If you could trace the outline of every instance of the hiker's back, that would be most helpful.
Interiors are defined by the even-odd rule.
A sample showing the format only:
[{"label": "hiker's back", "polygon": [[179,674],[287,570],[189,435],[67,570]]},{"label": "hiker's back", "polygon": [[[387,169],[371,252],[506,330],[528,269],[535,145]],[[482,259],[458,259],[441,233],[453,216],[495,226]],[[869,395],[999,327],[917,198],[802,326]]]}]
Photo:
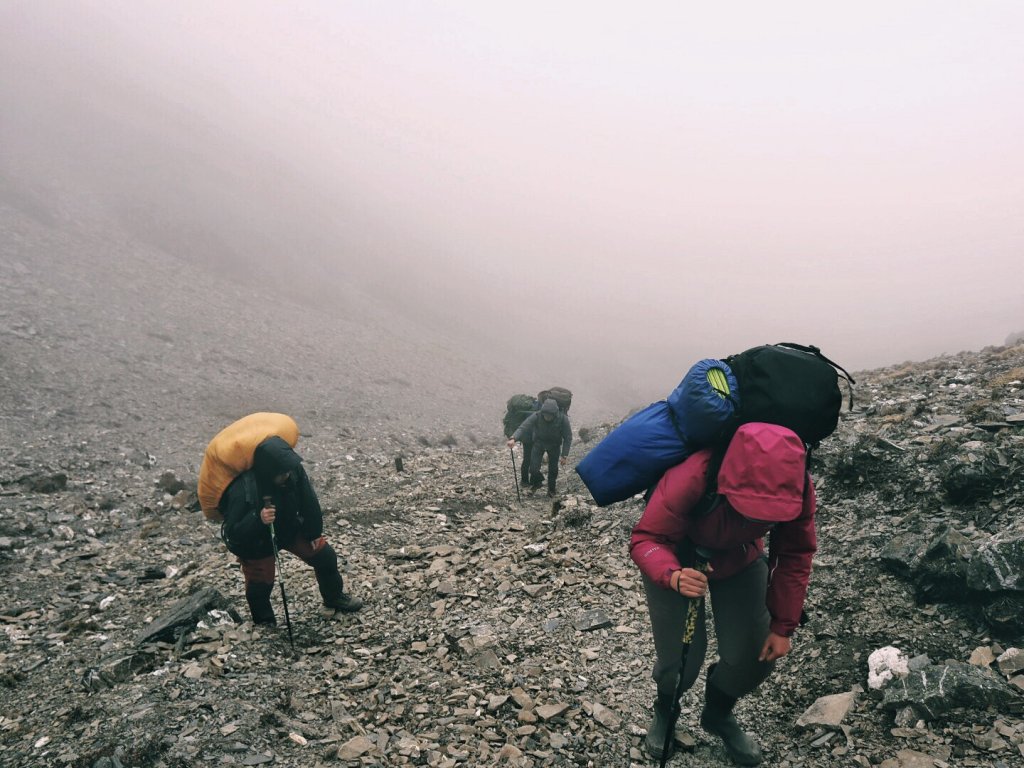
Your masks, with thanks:
[{"label": "hiker's back", "polygon": [[220,521],[222,517],[219,507],[223,493],[239,475],[252,468],[255,449],[262,442],[272,436],[280,437],[293,448],[298,441],[299,431],[295,421],[285,414],[265,412],[258,412],[239,419],[223,429],[211,440],[206,449],[200,471],[198,483],[198,496],[204,516],[210,521]]}]

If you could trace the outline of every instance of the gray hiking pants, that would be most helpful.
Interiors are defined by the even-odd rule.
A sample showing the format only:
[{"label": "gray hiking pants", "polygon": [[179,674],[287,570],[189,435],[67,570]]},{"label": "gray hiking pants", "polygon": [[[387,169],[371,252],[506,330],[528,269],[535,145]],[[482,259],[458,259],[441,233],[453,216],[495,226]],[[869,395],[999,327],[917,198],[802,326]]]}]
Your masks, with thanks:
[{"label": "gray hiking pants", "polygon": [[535,488],[539,488],[543,482],[541,468],[544,455],[547,455],[548,474],[547,481],[548,490],[553,493],[556,487],[556,482],[558,475],[561,444],[549,445],[536,441],[532,445],[530,465],[530,484]]},{"label": "gray hiking pants", "polygon": [[[727,579],[708,581],[719,659],[712,676],[714,685],[725,694],[738,699],[756,689],[771,673],[775,662],[760,662],[758,657],[769,631],[770,618],[766,605],[768,569],[766,561],[761,557],[743,571]],[[689,599],[677,592],[660,587],[647,577],[643,576],[657,659],[652,672],[659,698],[672,699],[675,693],[680,666],[682,642]],[[702,603],[695,634],[689,650],[686,668],[683,673],[683,690],[688,690],[695,683],[703,664],[707,646],[705,614]]]}]

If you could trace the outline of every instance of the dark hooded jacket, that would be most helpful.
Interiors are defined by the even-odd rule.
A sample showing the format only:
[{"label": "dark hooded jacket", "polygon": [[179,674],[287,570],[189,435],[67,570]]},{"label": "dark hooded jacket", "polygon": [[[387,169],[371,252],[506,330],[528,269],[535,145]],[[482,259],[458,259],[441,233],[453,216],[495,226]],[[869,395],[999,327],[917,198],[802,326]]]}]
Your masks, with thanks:
[{"label": "dark hooded jacket", "polygon": [[[224,493],[220,506],[223,515],[222,536],[230,551],[243,559],[257,559],[273,555],[270,527],[262,522],[260,514],[265,496],[270,496],[276,509],[275,530],[279,548],[294,541],[298,535],[312,542],[322,534],[323,518],[318,499],[301,464],[302,460],[282,438],[274,436],[266,439],[255,449],[252,469],[239,475]],[[287,482],[280,486],[274,484],[274,477],[289,472]]]},{"label": "dark hooded jacket", "polygon": [[[544,402],[539,411],[531,414],[513,434],[514,439],[537,444],[548,450],[559,450],[562,457],[568,455],[572,441],[572,431],[568,415],[560,410],[554,400],[549,398]],[[545,418],[546,414],[553,417],[550,421]]]}]

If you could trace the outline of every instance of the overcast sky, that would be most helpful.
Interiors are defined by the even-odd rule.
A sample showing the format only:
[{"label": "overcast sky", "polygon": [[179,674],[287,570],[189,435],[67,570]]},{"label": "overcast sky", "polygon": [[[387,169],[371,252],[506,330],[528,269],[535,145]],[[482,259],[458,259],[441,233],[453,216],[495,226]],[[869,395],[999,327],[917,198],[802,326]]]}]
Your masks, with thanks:
[{"label": "overcast sky", "polygon": [[[30,154],[60,155],[53,143],[116,156],[131,144],[130,176],[182,217],[206,215],[206,227],[235,232],[249,210],[264,224],[274,210],[302,209],[283,218],[266,248],[330,263],[385,302],[436,317],[530,363],[560,357],[631,373],[651,364],[659,384],[679,377],[692,360],[785,339],[816,344],[854,370],[996,344],[1024,326],[1024,7],[1020,2],[646,2],[197,2],[0,0],[0,57],[8,167]],[[191,214],[185,200],[205,199],[202,214]]]}]

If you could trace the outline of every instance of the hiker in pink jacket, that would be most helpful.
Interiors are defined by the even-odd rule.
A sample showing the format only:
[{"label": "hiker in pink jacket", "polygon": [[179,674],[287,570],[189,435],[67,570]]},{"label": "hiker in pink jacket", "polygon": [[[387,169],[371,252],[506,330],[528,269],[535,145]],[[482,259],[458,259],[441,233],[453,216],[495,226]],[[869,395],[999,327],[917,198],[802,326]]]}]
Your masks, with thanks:
[{"label": "hiker in pink jacket", "polygon": [[[641,518],[632,531],[630,555],[641,570],[652,626],[657,659],[652,674],[657,685],[654,718],[647,737],[648,751],[660,759],[668,732],[680,673],[683,691],[691,688],[703,665],[707,640],[702,601],[696,631],[686,661],[686,669],[680,669],[683,630],[689,602],[710,592],[719,659],[708,668],[704,708],[699,721],[704,729],[719,736],[734,763],[753,766],[761,763],[761,751],[755,739],[741,729],[731,711],[739,698],[755,690],[771,671],[776,660],[790,652],[792,635],[799,624],[816,546],[814,487],[806,468],[806,452],[802,440],[788,428],[764,423],[750,423],[739,426],[721,461],[714,505],[705,500],[706,475],[713,451],[701,450],[666,472],[655,489]],[[696,547],[711,552],[708,576],[692,567]],[[770,546],[766,556],[764,538],[770,531]]]}]

